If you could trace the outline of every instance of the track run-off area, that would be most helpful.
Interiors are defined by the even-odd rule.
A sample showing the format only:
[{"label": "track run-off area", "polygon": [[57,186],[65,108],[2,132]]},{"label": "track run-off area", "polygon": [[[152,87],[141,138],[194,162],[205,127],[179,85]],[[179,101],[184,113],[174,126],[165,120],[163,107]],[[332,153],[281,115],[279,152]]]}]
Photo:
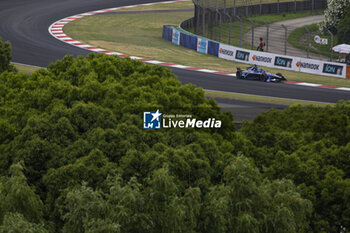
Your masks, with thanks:
[{"label": "track run-off area", "polygon": [[[162,1],[118,0],[64,0],[59,2],[52,0],[41,1],[37,0],[33,0],[29,2],[24,0],[0,1],[0,34],[4,41],[8,40],[12,43],[13,59],[14,62],[39,66],[46,66],[50,63],[62,58],[65,54],[71,54],[75,56],[82,55],[87,55],[90,51],[56,39],[50,33],[48,29],[53,23],[63,19],[70,18],[71,16],[82,15],[87,12],[98,12],[102,9],[115,8],[148,3],[158,3]],[[215,72],[196,69],[186,69],[182,66],[178,66],[174,64],[168,64],[165,60],[162,65],[169,66],[183,84],[190,83],[206,89],[228,92],[250,94],[255,95],[311,101],[331,103],[335,103],[341,100],[348,100],[350,96],[349,92],[345,90],[336,90],[325,88],[319,88],[312,85],[308,86],[304,86],[282,83],[277,84],[237,80],[231,76],[227,76],[227,73]],[[131,56],[137,56],[137,54],[127,54]],[[95,52],[101,52],[97,47]]]}]

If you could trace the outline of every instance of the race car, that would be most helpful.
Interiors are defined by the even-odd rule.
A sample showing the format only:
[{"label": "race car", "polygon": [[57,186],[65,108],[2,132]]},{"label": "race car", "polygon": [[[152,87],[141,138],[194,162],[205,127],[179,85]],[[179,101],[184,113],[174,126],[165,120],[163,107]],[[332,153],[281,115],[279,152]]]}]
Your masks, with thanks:
[{"label": "race car", "polygon": [[242,79],[257,80],[267,82],[277,82],[284,81],[286,80],[281,73],[274,74],[265,72],[264,69],[259,69],[256,64],[246,69],[245,71],[244,71],[239,68],[237,68],[236,77],[238,79]]}]

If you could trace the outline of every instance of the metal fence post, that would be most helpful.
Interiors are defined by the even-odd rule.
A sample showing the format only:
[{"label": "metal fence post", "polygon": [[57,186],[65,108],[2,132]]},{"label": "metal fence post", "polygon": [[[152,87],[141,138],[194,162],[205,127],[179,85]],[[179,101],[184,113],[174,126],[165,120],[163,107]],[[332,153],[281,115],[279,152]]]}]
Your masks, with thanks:
[{"label": "metal fence post", "polygon": [[298,12],[297,11],[297,2],[298,1],[294,0],[294,13]]},{"label": "metal fence post", "polygon": [[311,35],[309,30],[306,26],[305,29],[307,33],[307,58],[310,58],[310,52],[311,38],[310,40]]},{"label": "metal fence post", "polygon": [[208,32],[210,29],[210,39],[212,39],[213,34],[212,19],[213,21],[212,17],[211,4],[211,0],[209,0],[209,6],[208,10],[209,8],[208,15]]},{"label": "metal fence post", "polygon": [[196,5],[195,7],[197,16],[196,18],[195,33],[196,34],[200,33],[199,32],[200,16],[200,8],[197,1],[196,0]]},{"label": "metal fence post", "polygon": [[232,18],[227,12],[226,14],[229,19],[229,35],[228,44],[231,44],[231,30]]},{"label": "metal fence post", "polygon": [[262,0],[260,0],[260,16],[262,13]]},{"label": "metal fence post", "polygon": [[248,10],[249,10],[248,7],[248,0],[246,0],[246,16],[247,18],[249,13]]},{"label": "metal fence post", "polygon": [[264,23],[266,26],[266,52],[268,52],[269,44],[269,24],[265,22]]},{"label": "metal fence post", "polygon": [[281,1],[277,0],[277,14],[281,13],[280,12],[280,2]]},{"label": "metal fence post", "polygon": [[252,34],[251,47],[252,51],[254,47],[254,31],[255,25],[254,21],[253,21],[249,19],[248,18],[249,21],[252,25]]},{"label": "metal fence post", "polygon": [[222,29],[221,26],[222,16],[220,12],[219,11],[218,9],[217,12],[218,16],[219,14],[219,42],[221,42]]},{"label": "metal fence post", "polygon": [[205,36],[205,5],[204,1],[206,0],[202,0],[202,36]]},{"label": "metal fence post", "polygon": [[313,13],[314,9],[314,0],[312,0],[311,4],[313,5],[311,7],[313,8],[311,9]]},{"label": "metal fence post", "polygon": [[287,27],[286,26],[282,24],[282,26],[285,30],[284,46],[284,53],[286,56],[287,52]]},{"label": "metal fence post", "polygon": [[333,52],[334,40],[334,36],[332,32],[327,29],[328,32],[331,36],[331,46],[330,57],[330,61],[334,60],[333,59]]},{"label": "metal fence post", "polygon": [[[216,10],[217,12],[219,8],[218,7],[218,0],[216,0]],[[216,16],[215,18],[216,24],[218,20],[217,14],[214,16]]]},{"label": "metal fence post", "polygon": [[226,10],[226,0],[224,0],[224,9],[223,18],[223,22],[225,22]]},{"label": "metal fence post", "polygon": [[233,5],[234,13],[234,17],[236,17],[236,0],[233,0]]},{"label": "metal fence post", "polygon": [[237,17],[240,22],[240,38],[239,47],[242,47],[242,21],[240,17],[238,15]]}]

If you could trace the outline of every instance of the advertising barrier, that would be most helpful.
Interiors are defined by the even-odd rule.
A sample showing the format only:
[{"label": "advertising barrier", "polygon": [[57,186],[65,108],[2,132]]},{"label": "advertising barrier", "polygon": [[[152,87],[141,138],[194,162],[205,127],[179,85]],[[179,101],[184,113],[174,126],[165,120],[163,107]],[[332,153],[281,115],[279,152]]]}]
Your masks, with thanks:
[{"label": "advertising barrier", "polygon": [[190,49],[192,49],[196,51],[197,51],[197,37],[187,34],[186,34],[182,32],[180,32],[180,45]]},{"label": "advertising barrier", "polygon": [[[294,57],[276,54],[245,49],[205,39],[182,31],[180,32],[173,28],[172,34],[173,42],[174,44],[174,37],[179,37],[175,33],[181,34],[180,37],[180,45],[198,51],[198,52],[210,54],[226,60],[249,64],[254,64],[261,66],[281,69],[321,75],[342,78],[350,77],[350,68],[347,68],[347,64],[329,62],[297,57]],[[164,35],[168,32],[163,28],[163,38],[168,37]]]},{"label": "advertising barrier", "polygon": [[219,47],[219,43],[212,41],[208,41],[208,54],[218,57]]},{"label": "advertising barrier", "polygon": [[221,58],[228,60],[234,61],[235,59],[235,55],[236,51],[235,51],[234,47],[223,44],[220,43],[219,48],[219,50],[218,57]]},{"label": "advertising barrier", "polygon": [[177,44],[175,45],[180,45],[180,32],[178,30],[174,29],[172,31],[172,43]]},{"label": "advertising barrier", "polygon": [[202,38],[198,38],[197,52],[198,52],[206,54],[208,53],[208,42],[207,40]]},{"label": "advertising barrier", "polygon": [[163,26],[163,31],[162,38],[166,39],[164,40],[172,41],[172,39],[173,29],[169,27]]}]

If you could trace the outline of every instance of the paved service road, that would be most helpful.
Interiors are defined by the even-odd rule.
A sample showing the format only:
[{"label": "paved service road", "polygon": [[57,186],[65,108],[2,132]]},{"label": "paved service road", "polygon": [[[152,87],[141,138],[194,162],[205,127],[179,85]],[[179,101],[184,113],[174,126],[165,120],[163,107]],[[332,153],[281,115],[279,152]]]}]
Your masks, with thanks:
[{"label": "paved service road", "polygon": [[[267,30],[266,26],[257,27],[254,31],[254,48],[258,47],[259,42],[259,38],[262,37],[268,45],[268,52],[280,54],[284,54],[284,49],[285,31],[282,26],[283,25],[287,27],[287,36],[289,36],[295,29],[323,21],[324,17],[323,15],[318,15],[316,16],[312,16],[283,21],[274,23],[269,25],[269,40],[267,40]],[[308,53],[304,50],[301,50],[294,47],[291,44],[287,43],[287,55],[301,57],[306,57]],[[252,31],[250,31],[244,35],[245,42],[251,44],[252,38]],[[317,54],[310,53],[310,58],[326,60],[329,59]]]},{"label": "paved service road", "polygon": [[[52,37],[48,31],[48,27],[54,22],[65,17],[85,12],[107,8],[151,2],[156,2],[159,0],[50,0],[10,0],[2,0],[0,3],[0,35],[3,39],[11,41],[13,48],[13,57],[14,62],[22,63],[40,66],[46,66],[50,63],[62,58],[65,54],[82,55],[86,55],[88,51],[64,43]],[[237,80],[231,77],[172,68],[173,72],[177,75],[182,83],[192,83],[203,88],[207,89],[250,94],[306,100],[334,103],[342,99],[349,99],[350,93],[345,91],[299,86],[287,84],[278,84],[257,82],[253,81]]]}]

